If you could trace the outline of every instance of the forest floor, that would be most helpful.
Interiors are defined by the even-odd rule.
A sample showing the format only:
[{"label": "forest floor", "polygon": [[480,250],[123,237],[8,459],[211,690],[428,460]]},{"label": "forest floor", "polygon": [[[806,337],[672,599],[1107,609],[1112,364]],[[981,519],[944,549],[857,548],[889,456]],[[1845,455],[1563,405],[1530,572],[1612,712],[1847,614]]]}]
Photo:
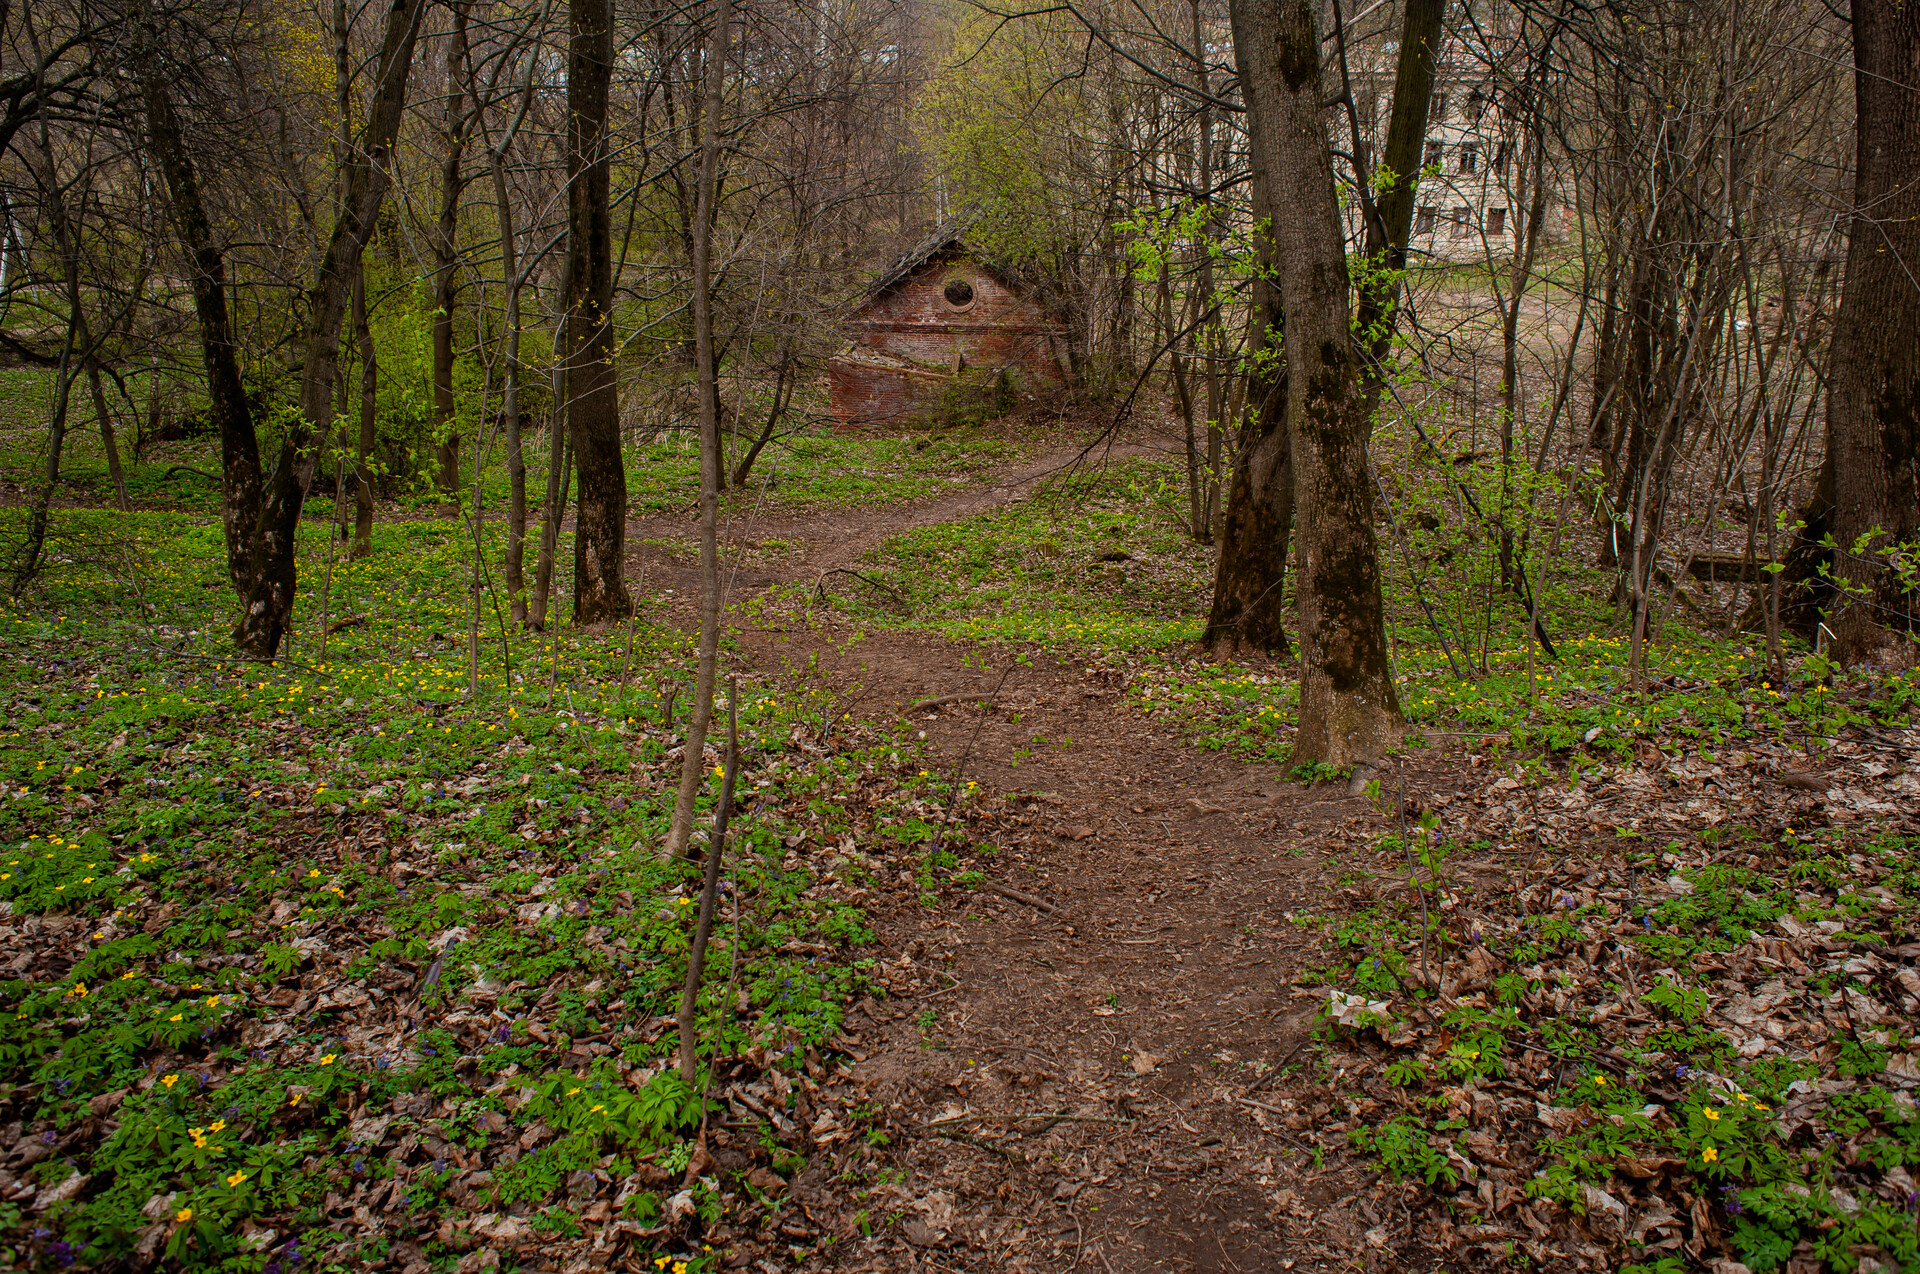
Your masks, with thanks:
[{"label": "forest floor", "polygon": [[[1643,748],[1568,815],[1502,797],[1522,785],[1496,731],[1433,732],[1366,787],[1345,777],[1297,783],[1273,763],[1183,739],[1127,702],[1125,669],[861,622],[818,606],[756,608],[763,590],[860,591],[875,547],[909,530],[965,520],[1030,496],[1087,461],[1074,450],[1008,469],[989,488],[910,506],[740,521],[726,535],[734,551],[773,538],[783,551],[729,576],[728,630],[746,667],[814,670],[870,714],[904,719],[926,744],[928,769],[951,786],[979,784],[968,831],[981,881],[881,913],[877,929],[897,994],[861,1002],[847,1024],[848,1065],[823,1102],[884,1113],[892,1144],[851,1177],[826,1159],[792,1185],[804,1219],[787,1238],[849,1240],[836,1262],[850,1268],[1308,1270],[1469,1268],[1490,1262],[1616,1268],[1628,1253],[1710,1260],[1730,1229],[1661,1199],[1659,1172],[1614,1213],[1526,1192],[1536,1148],[1592,1064],[1570,1076],[1560,1049],[1505,1085],[1473,1064],[1448,1077],[1443,1065],[1474,1023],[1442,1024],[1443,1011],[1469,996],[1468,1019],[1512,962],[1491,957],[1485,939],[1559,897],[1656,899],[1689,890],[1684,880],[1645,881],[1631,848],[1660,833],[1690,841],[1847,825],[1863,808],[1920,830],[1920,776],[1883,763],[1920,736],[1853,751],[1863,794],[1829,803],[1811,793],[1843,789],[1848,761],[1829,755],[1810,781],[1805,756],[1736,758],[1736,778],[1687,801],[1686,757]],[[1418,882],[1442,909],[1431,980],[1439,1001],[1374,1037],[1324,1029],[1355,998],[1323,986],[1346,946],[1371,954],[1392,944],[1367,927],[1404,922]],[[1433,1146],[1403,1152],[1387,1173],[1347,1135],[1417,1104],[1378,1077],[1408,1045],[1440,1062],[1437,1104],[1470,1133],[1482,1164],[1451,1150],[1467,1176],[1430,1170]],[[634,526],[661,605],[695,628],[698,568],[672,523]],[[1632,970],[1607,934],[1564,983],[1605,1001]],[[1412,862],[1405,818],[1448,809],[1461,860]],[[1155,451],[1151,437],[1109,452],[1112,460]],[[1457,1202],[1433,1188],[1459,1183]]]},{"label": "forest floor", "polygon": [[1287,664],[1196,657],[1207,558],[1181,532],[1179,470],[1166,439],[1142,433],[1098,450],[908,436],[829,445],[727,502],[723,662],[739,686],[744,788],[719,920],[727,973],[701,999],[704,1109],[669,1064],[696,868],[654,855],[679,770],[699,582],[683,450],[660,448],[669,479],[637,494],[629,541],[642,612],[632,628],[525,634],[487,620],[477,656],[460,524],[382,519],[373,558],[351,563],[304,542],[300,634],[274,669],[226,657],[218,530],[199,507],[170,512],[155,463],[147,512],[63,512],[47,578],[0,617],[1,780],[0,939],[0,1254],[23,1266],[359,1270],[1273,1270],[1602,1269],[1751,1271],[1920,1268],[1919,1036],[1920,680],[1904,669],[1838,669],[1801,650],[1785,679],[1748,645],[1671,626],[1638,685],[1603,610],[1554,592],[1555,656],[1530,650],[1512,607],[1389,580],[1408,744],[1371,776],[1293,766]]}]

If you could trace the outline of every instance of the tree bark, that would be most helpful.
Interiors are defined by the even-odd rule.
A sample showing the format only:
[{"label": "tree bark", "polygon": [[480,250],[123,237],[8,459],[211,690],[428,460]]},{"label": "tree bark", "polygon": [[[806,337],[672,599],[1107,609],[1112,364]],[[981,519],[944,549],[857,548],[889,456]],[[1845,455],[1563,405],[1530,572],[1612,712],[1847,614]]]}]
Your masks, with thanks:
[{"label": "tree bark", "polygon": [[1313,0],[1239,0],[1233,5],[1236,46],[1243,44],[1249,131],[1262,133],[1272,188],[1288,197],[1288,217],[1274,220],[1273,235],[1288,361],[1287,400],[1299,548],[1298,603],[1300,702],[1295,760],[1340,765],[1378,759],[1398,737],[1401,720],[1386,643],[1381,582],[1373,523],[1373,491],[1368,455],[1372,402],[1362,383],[1360,355],[1350,331],[1349,280],[1329,142],[1323,122],[1319,34]]},{"label": "tree bark", "polygon": [[354,488],[355,524],[350,560],[362,558],[371,552],[371,537],[375,507],[371,454],[376,441],[378,369],[376,348],[371,335],[366,295],[363,253],[355,268],[351,319],[360,359],[359,411]]},{"label": "tree bark", "polygon": [[722,477],[716,365],[711,294],[711,251],[720,155],[719,122],[722,108],[728,28],[731,18],[730,0],[714,0],[713,28],[707,66],[693,245],[694,282],[693,311],[700,396],[701,464],[701,626],[697,680],[685,745],[682,775],[665,851],[669,857],[688,853],[696,798],[705,777],[704,744],[711,718],[716,674],[720,601],[717,544],[717,504]]},{"label": "tree bark", "polygon": [[262,503],[262,481],[256,432],[240,376],[226,300],[224,255],[214,238],[200,196],[197,175],[186,152],[182,130],[173,108],[150,17],[136,38],[141,42],[137,64],[150,148],[167,187],[171,213],[186,253],[207,381],[209,417],[220,438],[222,458],[222,517],[229,580],[243,599],[251,593],[252,532]]},{"label": "tree bark", "polygon": [[439,488],[451,513],[457,506],[460,487],[460,436],[455,422],[453,316],[458,293],[457,252],[459,202],[463,190],[462,165],[466,136],[466,118],[462,111],[461,70],[466,59],[468,8],[464,0],[452,0],[453,25],[446,53],[447,97],[444,114],[444,152],[441,169],[440,202],[434,245],[435,267],[435,309],[432,333],[434,405]]},{"label": "tree bark", "polygon": [[1910,563],[1920,528],[1920,295],[1912,273],[1920,263],[1920,91],[1920,5],[1855,0],[1852,7],[1856,104],[1856,176],[1844,289],[1835,323],[1828,419],[1834,474],[1834,574],[1847,580],[1830,620],[1835,658],[1848,662],[1876,659],[1887,652],[1897,633],[1913,634],[1920,611],[1889,563],[1889,553],[1904,552]]},{"label": "tree bark", "polygon": [[506,582],[514,624],[525,626],[529,617],[524,565],[527,518],[525,447],[525,425],[519,404],[520,376],[520,350],[523,322],[523,305],[515,226],[502,155],[505,144],[488,149],[498,211],[503,276],[507,290],[506,309],[507,324],[502,409],[506,433],[507,463],[510,487],[505,565]]},{"label": "tree bark", "polygon": [[626,617],[633,604],[622,577],[626,507],[626,483],[620,443],[612,306],[614,268],[610,202],[610,151],[605,134],[612,61],[612,9],[610,0],[574,0],[570,7],[570,62],[568,84],[569,249],[572,257],[567,317],[567,408],[578,479],[573,619],[579,625]]},{"label": "tree bark", "polygon": [[[1253,289],[1259,328],[1253,342],[1253,370],[1249,372],[1245,408],[1227,503],[1219,525],[1220,544],[1211,607],[1201,644],[1217,651],[1246,649],[1262,652],[1287,652],[1285,578],[1294,510],[1291,440],[1287,424],[1288,374],[1280,337],[1285,319],[1278,290],[1271,278],[1271,244],[1263,232],[1259,245],[1262,267]],[[1255,175],[1256,207],[1262,179]]]},{"label": "tree bark", "polygon": [[1415,211],[1417,192],[1446,0],[1406,0],[1388,129],[1382,150],[1380,173],[1388,183],[1375,202],[1375,214],[1365,227],[1365,250],[1370,272],[1360,294],[1356,323],[1376,362],[1389,350],[1407,258],[1407,248]]},{"label": "tree bark", "polygon": [[345,175],[341,205],[314,284],[308,291],[309,317],[302,370],[300,424],[288,428],[250,536],[248,578],[242,592],[243,613],[235,634],[236,644],[247,654],[270,659],[275,655],[289,625],[297,592],[296,549],[299,515],[316,456],[306,447],[311,438],[327,436],[332,422],[341,328],[361,253],[391,179],[385,164],[400,124],[423,0],[394,0],[388,13],[365,136]]},{"label": "tree bark", "polygon": [[[1272,277],[1256,283],[1254,305],[1267,314],[1256,347],[1269,364],[1248,378],[1247,406],[1225,519],[1222,523],[1213,602],[1202,644],[1215,649],[1228,645],[1283,651],[1289,649],[1284,626],[1284,584],[1295,505],[1291,434],[1286,412],[1289,391],[1281,333],[1286,303]],[[1395,176],[1366,225],[1366,253],[1373,265],[1361,293],[1357,319],[1374,361],[1384,357],[1390,345],[1414,207],[1445,0],[1409,0],[1405,8],[1390,121],[1381,164]],[[1278,120],[1285,108],[1274,66],[1253,65],[1250,55],[1262,23],[1254,5],[1231,5],[1236,62],[1247,103],[1254,220],[1278,229],[1294,216],[1290,188],[1276,185],[1271,129],[1252,122]],[[1270,275],[1276,264],[1271,243],[1261,242],[1262,273]]]},{"label": "tree bark", "polygon": [[1284,652],[1291,649],[1286,632],[1285,579],[1294,508],[1291,441],[1287,423],[1287,363],[1282,341],[1284,306],[1277,286],[1274,232],[1289,213],[1280,207],[1274,177],[1271,127],[1251,127],[1254,117],[1269,121],[1278,109],[1271,70],[1255,64],[1254,5],[1231,5],[1235,60],[1249,115],[1248,141],[1257,269],[1252,299],[1257,327],[1249,344],[1253,351],[1229,495],[1220,526],[1213,597],[1201,644],[1216,652],[1245,649]]}]

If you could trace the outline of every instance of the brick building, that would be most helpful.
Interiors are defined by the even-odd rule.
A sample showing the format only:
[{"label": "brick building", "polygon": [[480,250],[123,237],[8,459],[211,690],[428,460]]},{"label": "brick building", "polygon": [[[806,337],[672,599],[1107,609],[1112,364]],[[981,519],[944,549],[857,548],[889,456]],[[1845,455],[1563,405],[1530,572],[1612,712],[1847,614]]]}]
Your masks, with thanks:
[{"label": "brick building", "polygon": [[828,362],[830,410],[838,424],[854,427],[878,426],[906,419],[941,401],[958,383],[991,386],[1003,370],[1015,387],[1027,391],[1064,383],[1066,329],[965,239],[958,227],[946,225],[880,275],[842,325],[852,347]]}]

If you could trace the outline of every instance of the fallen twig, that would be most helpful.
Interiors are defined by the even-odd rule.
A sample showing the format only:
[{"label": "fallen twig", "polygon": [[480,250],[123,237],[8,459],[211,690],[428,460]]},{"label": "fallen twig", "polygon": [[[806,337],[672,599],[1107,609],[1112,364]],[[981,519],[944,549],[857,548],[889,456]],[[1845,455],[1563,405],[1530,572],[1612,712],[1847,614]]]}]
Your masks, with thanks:
[{"label": "fallen twig", "polygon": [[959,702],[978,702],[987,703],[996,702],[1000,696],[998,692],[966,692],[937,697],[916,702],[910,705],[910,710],[919,710],[938,707]]},{"label": "fallen twig", "polygon": [[824,579],[829,575],[838,574],[847,575],[860,580],[884,591],[891,595],[898,604],[905,605],[905,596],[892,586],[858,571],[846,568],[830,568],[820,574],[816,581],[816,600],[825,601]]},{"label": "fallen twig", "polygon": [[[1249,1098],[1236,1096],[1230,1099],[1235,1102],[1274,1115],[1284,1117],[1288,1113],[1273,1106]],[[1278,1129],[1267,1129],[1302,1152],[1311,1153],[1308,1147],[1285,1131]]]},{"label": "fallen twig", "polygon": [[982,879],[979,883],[980,887],[994,893],[1033,907],[1047,913],[1065,915],[1063,910],[1041,898],[1018,890],[990,879]]},{"label": "fallen twig", "polygon": [[921,1126],[930,1130],[967,1122],[1005,1122],[1016,1123],[1031,1120],[1047,1120],[1055,1122],[1069,1122],[1119,1124],[1134,1123],[1134,1119],[1105,1116],[1077,1115],[1058,1112],[1041,1112],[1007,1113],[980,1112],[951,1116],[929,1122]]},{"label": "fallen twig", "polygon": [[1025,1164],[1025,1158],[1012,1148],[998,1146],[967,1133],[935,1129],[934,1135],[949,1140],[969,1145],[981,1150],[998,1155],[1015,1164]]}]

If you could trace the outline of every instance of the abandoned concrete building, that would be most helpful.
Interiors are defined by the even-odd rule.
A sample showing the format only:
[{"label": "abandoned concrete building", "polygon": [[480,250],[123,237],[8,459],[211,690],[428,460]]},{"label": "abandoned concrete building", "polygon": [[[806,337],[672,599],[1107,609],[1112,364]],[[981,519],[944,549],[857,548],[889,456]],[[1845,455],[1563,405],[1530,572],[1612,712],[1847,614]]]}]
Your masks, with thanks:
[{"label": "abandoned concrete building", "polygon": [[970,385],[991,386],[1004,372],[1016,390],[1031,393],[1064,384],[1066,328],[966,240],[960,227],[948,225],[937,230],[878,277],[841,325],[852,347],[828,362],[830,411],[838,425],[853,427],[879,426],[910,419]]},{"label": "abandoned concrete building", "polygon": [[[1471,0],[1476,20],[1452,23],[1436,64],[1414,219],[1408,244],[1413,260],[1454,263],[1477,261],[1515,252],[1525,240],[1524,214],[1532,197],[1524,127],[1509,108],[1511,94],[1500,87],[1514,78],[1506,64],[1518,55],[1522,8],[1508,0]],[[1377,159],[1384,147],[1399,51],[1393,7],[1386,7],[1376,23],[1352,33],[1353,116],[1340,109],[1328,112],[1338,147],[1353,146],[1351,120],[1359,125],[1362,152]],[[1550,169],[1541,232],[1548,241],[1563,241],[1572,231],[1572,210],[1567,191]],[[1345,208],[1349,234],[1357,241],[1363,237],[1359,201],[1349,200]]]}]

